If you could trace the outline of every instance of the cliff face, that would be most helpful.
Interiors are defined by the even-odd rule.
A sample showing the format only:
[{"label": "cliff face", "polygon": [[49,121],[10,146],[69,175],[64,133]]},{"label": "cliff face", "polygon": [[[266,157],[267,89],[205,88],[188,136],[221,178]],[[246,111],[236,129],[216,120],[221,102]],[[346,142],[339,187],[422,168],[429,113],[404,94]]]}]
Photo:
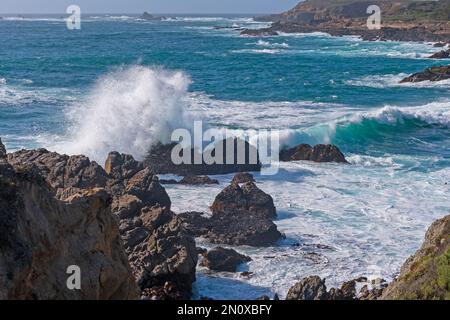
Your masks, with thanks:
[{"label": "cliff face", "polygon": [[[110,196],[102,189],[93,189],[76,192],[64,201],[57,200],[52,191],[42,177],[29,170],[16,170],[6,162],[5,158],[0,156],[0,299],[135,299],[139,297],[138,290],[125,254],[116,221],[110,210]],[[70,290],[67,286],[67,280],[71,274],[66,274],[68,267],[73,265],[79,266],[81,273],[81,290]]]},{"label": "cliff face", "polygon": [[383,294],[382,299],[443,299],[450,300],[450,215],[433,223],[426,233],[425,240],[421,248],[411,257],[406,261],[397,280],[390,284]]}]

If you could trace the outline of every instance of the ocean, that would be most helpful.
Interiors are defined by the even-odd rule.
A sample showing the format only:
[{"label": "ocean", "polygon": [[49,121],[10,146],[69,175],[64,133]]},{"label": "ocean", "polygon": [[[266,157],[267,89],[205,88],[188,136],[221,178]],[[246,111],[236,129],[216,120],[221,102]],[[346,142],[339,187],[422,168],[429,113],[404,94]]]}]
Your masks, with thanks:
[{"label": "ocean", "polygon": [[[298,162],[282,163],[278,174],[274,176],[255,175],[258,186],[273,197],[278,211],[277,226],[287,237],[276,246],[268,248],[239,247],[238,251],[250,255],[253,260],[241,270],[253,272],[253,277],[244,278],[237,274],[213,274],[199,267],[194,297],[206,296],[217,299],[253,299],[263,294],[284,296],[291,285],[306,276],[317,275],[326,278],[328,287],[359,276],[392,280],[407,257],[420,247],[427,228],[433,221],[450,213],[450,81],[398,84],[402,77],[430,66],[449,62],[428,60],[426,56],[439,50],[428,43],[364,42],[355,37],[332,37],[323,33],[301,34],[285,34],[275,37],[242,37],[233,28],[261,28],[268,24],[255,22],[250,16],[178,16],[159,22],[142,21],[137,16],[117,15],[83,15],[81,30],[68,30],[62,16],[5,16],[0,22],[0,136],[10,152],[24,148],[43,148],[69,154],[84,154],[101,164],[111,150],[132,154],[141,160],[151,144],[158,141],[167,142],[173,129],[192,126],[192,120],[202,120],[208,127],[224,129],[279,129],[283,146],[294,146],[300,143],[333,143],[343,151],[351,165]],[[166,186],[176,213],[195,210],[207,212],[215,197],[231,180],[232,175],[218,176],[220,186]],[[201,239],[198,245],[212,247]]]}]

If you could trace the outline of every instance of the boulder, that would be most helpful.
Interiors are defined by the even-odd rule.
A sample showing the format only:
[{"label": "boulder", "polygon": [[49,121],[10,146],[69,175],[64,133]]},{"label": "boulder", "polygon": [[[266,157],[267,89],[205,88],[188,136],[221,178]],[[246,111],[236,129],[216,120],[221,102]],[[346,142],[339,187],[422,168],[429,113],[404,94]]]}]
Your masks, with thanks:
[{"label": "boulder", "polygon": [[333,145],[326,145],[320,144],[313,147],[307,144],[302,144],[295,147],[289,149],[285,149],[280,152],[280,161],[295,161],[302,160],[318,162],[328,162],[347,163],[345,157],[339,149],[339,148]]},{"label": "boulder", "polygon": [[450,50],[442,50],[438,52],[433,54],[427,58],[434,59],[445,59],[450,58]]},{"label": "boulder", "polygon": [[242,264],[253,260],[249,257],[241,254],[232,249],[228,249],[220,247],[217,247],[206,252],[202,261],[201,260],[201,265],[210,269],[210,270],[222,272],[236,272],[238,267]]},{"label": "boulder", "polygon": [[[129,266],[115,219],[109,206],[110,196],[104,189],[88,189],[75,193],[64,201],[57,200],[43,177],[24,169],[5,176],[4,171],[0,170],[0,299],[31,299],[35,300],[74,299],[138,299],[139,292]],[[67,286],[67,281],[70,275],[66,273],[69,267],[74,265],[79,266],[81,273],[81,290],[70,290]]]},{"label": "boulder", "polygon": [[276,218],[276,209],[272,197],[261,190],[252,182],[248,182],[240,186],[237,184],[232,184],[227,187],[220,193],[216,197],[211,207],[212,215],[234,215],[236,211],[248,211],[254,215],[259,216],[262,218],[271,219]]},{"label": "boulder", "polygon": [[179,184],[192,185],[206,185],[219,184],[219,181],[215,179],[212,179],[207,176],[194,176],[190,175],[183,177],[184,178],[179,181]]},{"label": "boulder", "polygon": [[255,182],[255,180],[252,174],[251,173],[243,172],[241,173],[237,173],[233,178],[231,182],[231,184],[241,184],[249,182]]},{"label": "boulder", "polygon": [[440,81],[448,79],[450,79],[450,65],[448,66],[436,66],[428,68],[421,72],[415,73],[401,80],[400,83],[413,83],[427,81]]},{"label": "boulder", "polygon": [[[261,166],[257,149],[251,145],[246,141],[236,138],[234,139],[229,139],[218,142],[211,152],[212,157],[216,155],[217,150],[223,150],[223,157],[217,156],[222,163],[207,164],[203,159],[200,164],[195,164],[195,158],[205,159],[204,155],[199,153],[198,149],[183,149],[180,154],[190,153],[190,162],[176,165],[172,160],[172,150],[178,145],[175,143],[165,145],[160,143],[152,146],[143,163],[152,170],[156,174],[176,174],[181,176],[198,175],[213,175],[226,174],[238,172],[257,171],[261,171]],[[240,149],[244,160],[242,165],[238,161],[238,152],[235,151]],[[231,152],[233,154],[228,156],[233,160],[233,164],[227,164],[227,154]]]},{"label": "boulder", "polygon": [[148,21],[161,21],[166,19],[164,17],[156,16],[155,16],[147,12],[144,12],[140,17],[140,19]]},{"label": "boulder", "polygon": [[450,214],[432,224],[426,233],[424,242],[421,248],[405,262],[401,269],[399,277],[386,288],[382,295],[381,299],[388,300],[416,300],[438,300],[436,299],[446,300],[450,299]]}]

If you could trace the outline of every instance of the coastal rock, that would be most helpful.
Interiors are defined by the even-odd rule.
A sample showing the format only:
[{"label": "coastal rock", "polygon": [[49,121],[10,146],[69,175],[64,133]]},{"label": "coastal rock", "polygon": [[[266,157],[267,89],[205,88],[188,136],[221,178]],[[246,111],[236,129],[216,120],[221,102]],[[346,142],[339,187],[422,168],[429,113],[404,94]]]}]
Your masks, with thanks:
[{"label": "coastal rock", "polygon": [[233,178],[231,182],[231,184],[241,184],[249,182],[255,182],[255,180],[252,174],[251,173],[243,172],[241,173],[237,173]]},{"label": "coastal rock", "polygon": [[164,17],[155,16],[147,12],[144,12],[140,17],[140,19],[148,21],[161,21],[167,19]]},{"label": "coastal rock", "polygon": [[434,59],[445,59],[450,58],[450,49],[448,50],[443,50],[433,54],[427,58]]},{"label": "coastal rock", "polygon": [[[57,200],[42,176],[23,169],[6,176],[0,170],[0,299],[118,299],[135,299],[139,297],[138,290],[130,269],[119,234],[116,222],[109,207],[110,197],[103,189],[95,189],[83,190],[64,201]],[[69,276],[66,272],[71,265],[77,265],[81,271],[81,290],[69,290],[66,283]]]},{"label": "coastal rock", "polygon": [[181,220],[174,214],[167,209],[158,207],[152,208],[145,207],[141,210],[140,215],[121,223],[121,232],[130,261],[131,267],[139,285],[145,296],[147,289],[162,287],[168,282],[172,284],[172,293],[184,299],[190,298],[192,284],[195,280],[195,269],[198,258],[194,239],[185,232]]},{"label": "coastal rock", "polygon": [[[182,176],[203,175],[213,175],[226,174],[238,172],[257,171],[261,171],[261,166],[257,149],[251,145],[246,141],[236,138],[219,141],[211,151],[212,157],[216,157],[217,150],[223,150],[221,158],[217,153],[217,160],[224,164],[213,163],[215,164],[208,164],[204,161],[206,154],[202,154],[196,149],[186,149],[180,150],[180,155],[188,154],[190,159],[189,163],[184,163],[177,165],[172,162],[172,150],[178,145],[174,143],[166,145],[159,143],[151,147],[144,161],[144,165],[151,169],[154,174],[174,174]],[[227,164],[227,152],[232,152],[233,156],[233,164]],[[238,164],[238,153],[240,152],[244,160],[242,164]],[[198,165],[194,160],[197,158],[202,160]],[[239,149],[239,152],[234,151]]]},{"label": "coastal rock", "polygon": [[192,185],[204,185],[219,184],[219,181],[215,179],[212,179],[207,176],[194,176],[190,175],[183,177],[184,178],[179,181],[179,184]]},{"label": "coastal rock", "polygon": [[416,73],[409,76],[400,81],[400,83],[407,83],[411,82],[413,83],[425,81],[439,81],[443,80],[450,79],[450,65],[448,66],[437,66],[428,68],[421,72]]},{"label": "coastal rock", "polygon": [[6,149],[0,138],[0,159],[6,158],[6,153],[7,155]]},{"label": "coastal rock", "polygon": [[252,182],[248,182],[240,186],[237,184],[232,184],[227,187],[220,193],[216,197],[211,207],[212,215],[234,215],[236,211],[248,211],[254,215],[259,216],[262,218],[272,219],[276,217],[276,210],[272,197],[261,190]]},{"label": "coastal rock", "polygon": [[327,289],[325,284],[325,280],[323,280],[317,276],[312,276],[305,278],[290,288],[286,297],[286,300],[328,300],[328,296]]},{"label": "coastal rock", "polygon": [[73,188],[86,189],[100,187],[105,187],[108,178],[106,172],[96,162],[90,161],[86,156],[73,156],[61,155],[57,153],[48,151],[44,149],[36,150],[23,150],[8,154],[8,162],[13,166],[16,171],[20,171],[24,170],[31,171],[43,177],[55,192],[59,189]]},{"label": "coastal rock", "polygon": [[250,257],[240,254],[233,249],[229,249],[218,247],[205,252],[201,265],[210,269],[210,270],[222,272],[236,272],[237,268],[242,264],[251,261]]},{"label": "coastal rock", "polygon": [[345,157],[340,150],[336,146],[332,145],[324,145],[320,144],[313,147],[307,144],[302,144],[295,147],[288,149],[282,150],[280,153],[280,161],[293,161],[304,160],[318,162],[328,162],[347,163]]},{"label": "coastal rock", "polygon": [[450,299],[450,214],[432,224],[426,233],[424,242],[421,248],[405,262],[401,269],[399,277],[386,288],[381,298],[385,300],[407,300],[416,299],[435,300],[437,299],[446,300]]}]

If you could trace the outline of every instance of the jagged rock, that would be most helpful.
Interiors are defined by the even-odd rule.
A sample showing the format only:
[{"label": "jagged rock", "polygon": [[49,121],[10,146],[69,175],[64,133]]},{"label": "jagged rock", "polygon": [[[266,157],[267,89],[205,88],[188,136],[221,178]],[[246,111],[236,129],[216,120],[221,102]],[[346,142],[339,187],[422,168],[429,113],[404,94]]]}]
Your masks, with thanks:
[{"label": "jagged rock", "polygon": [[244,263],[248,262],[252,260],[250,257],[240,254],[233,249],[229,249],[218,247],[205,252],[201,265],[210,269],[210,270],[222,272],[236,272],[238,266]]},{"label": "jagged rock", "polygon": [[323,280],[317,276],[312,276],[305,278],[290,288],[287,295],[286,300],[327,300],[328,296],[327,289],[325,284],[325,280]]},{"label": "jagged rock", "polygon": [[243,173],[237,173],[233,178],[231,182],[231,184],[241,184],[249,182],[255,182],[255,180],[252,174],[245,172],[241,172]]},{"label": "jagged rock", "polygon": [[210,218],[206,217],[201,213],[185,213],[178,215],[183,221],[190,234],[207,238],[213,243],[233,245],[268,246],[272,245],[283,237],[271,219],[276,216],[276,211],[272,197],[256,187],[253,181],[245,184],[241,187],[236,184],[232,184],[224,189],[216,198],[211,208],[212,214]]},{"label": "jagged rock", "polygon": [[448,66],[436,66],[428,68],[421,72],[415,73],[407,77],[400,81],[400,83],[408,83],[412,82],[413,83],[425,81],[439,81],[443,80],[450,79],[450,65]]},{"label": "jagged rock", "polygon": [[[64,201],[60,201],[55,198],[54,191],[49,189],[44,178],[31,171],[22,168],[20,171],[5,176],[0,170],[0,299],[135,299],[139,297],[138,290],[130,269],[119,234],[116,222],[109,207],[110,197],[103,189],[95,189],[83,190],[73,194]],[[69,276],[66,272],[71,265],[77,265],[81,270],[81,290],[69,290],[66,283]]]},{"label": "jagged rock", "polygon": [[36,150],[23,150],[8,154],[8,162],[13,166],[16,171],[21,171],[23,170],[32,171],[44,177],[47,182],[56,192],[60,188],[64,189],[69,188],[73,188],[86,189],[98,187],[105,187],[108,178],[106,172],[96,162],[90,161],[86,156],[73,156],[61,155],[57,153],[48,151],[44,149]]},{"label": "jagged rock", "polygon": [[328,162],[347,163],[345,157],[342,153],[336,146],[332,145],[324,145],[320,144],[313,147],[307,144],[302,144],[295,147],[289,149],[285,149],[280,152],[280,161],[293,161],[304,160],[318,162]]},{"label": "jagged rock", "polygon": [[424,242],[421,248],[412,256],[408,259],[402,267],[399,277],[386,288],[381,298],[387,300],[393,299],[406,300],[416,299],[423,300],[435,300],[437,299],[446,300],[450,299],[450,214],[432,224],[426,233]]},{"label": "jagged rock", "polygon": [[255,215],[260,216],[263,218],[272,219],[276,217],[276,209],[272,197],[261,190],[252,182],[248,182],[241,186],[237,184],[232,184],[227,187],[220,193],[216,197],[211,207],[212,215],[234,215],[236,211],[240,211],[245,210],[250,212]]},{"label": "jagged rock", "polygon": [[438,52],[433,54],[427,58],[434,59],[446,59],[450,57],[450,50],[442,50]]},{"label": "jagged rock", "polygon": [[374,288],[371,290],[368,289],[370,288],[366,285],[364,285],[361,289],[359,294],[358,297],[359,300],[376,300],[380,298],[383,292],[383,289]]},{"label": "jagged rock", "polygon": [[152,208],[145,207],[141,211],[140,216],[133,219],[128,219],[128,224],[125,228],[121,230],[125,242],[126,250],[129,256],[131,267],[140,287],[144,290],[150,288],[163,286],[167,282],[172,283],[175,288],[172,290],[185,299],[190,297],[192,283],[195,281],[195,269],[198,258],[194,239],[185,232],[180,219],[167,209],[158,207]]},{"label": "jagged rock", "polygon": [[433,44],[433,47],[436,47],[441,48],[446,46],[448,44],[444,42],[437,42]]},{"label": "jagged rock", "polygon": [[[218,142],[211,152],[211,156],[216,156],[217,150],[223,149],[223,157],[219,160],[224,164],[206,164],[203,159],[200,164],[195,164],[195,158],[205,159],[204,155],[200,154],[197,149],[183,149],[180,154],[190,153],[190,162],[177,165],[172,162],[172,150],[178,144],[174,143],[165,145],[160,143],[152,146],[143,163],[150,168],[156,174],[176,174],[181,176],[196,175],[213,175],[233,173],[237,172],[256,171],[261,171],[261,166],[257,149],[251,145],[246,141],[237,138],[235,139],[229,139]],[[233,153],[233,164],[227,164],[227,150]],[[238,164],[238,152],[235,150],[241,150],[244,160],[244,164]],[[233,148],[228,148],[228,145],[233,146]]]},{"label": "jagged rock", "polygon": [[0,138],[0,159],[6,158],[6,149]]}]

